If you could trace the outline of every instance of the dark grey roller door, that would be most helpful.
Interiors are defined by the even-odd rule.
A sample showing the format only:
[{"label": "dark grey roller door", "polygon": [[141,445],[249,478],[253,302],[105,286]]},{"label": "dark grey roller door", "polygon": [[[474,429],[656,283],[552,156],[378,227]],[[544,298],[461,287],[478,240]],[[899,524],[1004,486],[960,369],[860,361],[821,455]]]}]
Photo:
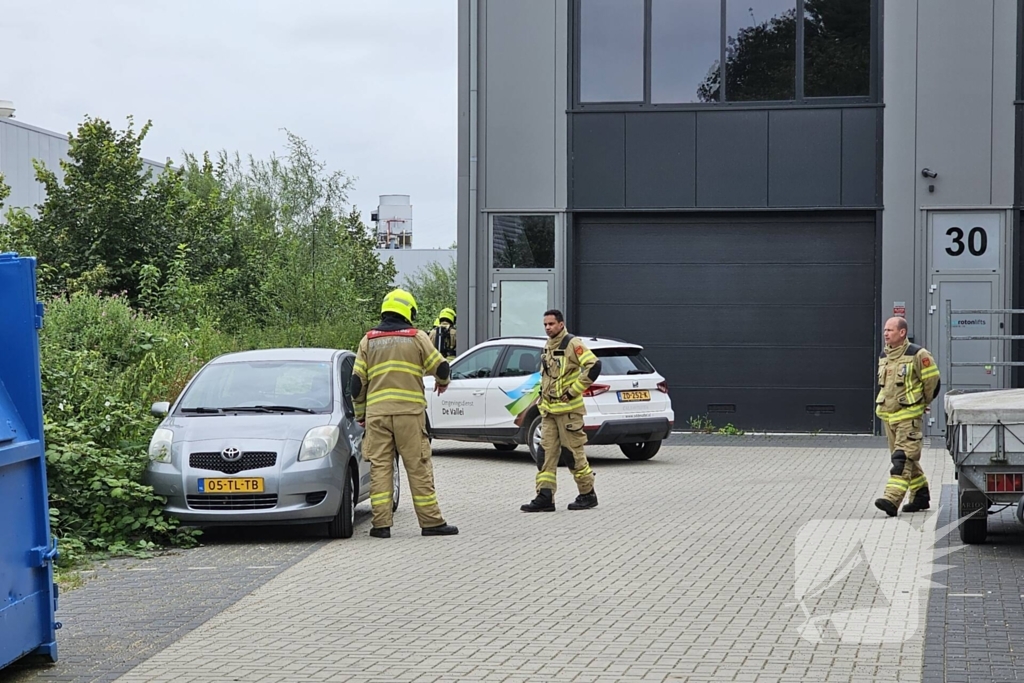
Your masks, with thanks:
[{"label": "dark grey roller door", "polygon": [[694,218],[575,216],[574,225],[576,333],[617,337],[642,344],[658,370],[668,379],[678,427],[684,427],[690,417],[708,414],[715,425],[733,424],[740,428],[802,431],[871,432],[875,357],[875,225],[873,213],[854,217],[822,215]]}]

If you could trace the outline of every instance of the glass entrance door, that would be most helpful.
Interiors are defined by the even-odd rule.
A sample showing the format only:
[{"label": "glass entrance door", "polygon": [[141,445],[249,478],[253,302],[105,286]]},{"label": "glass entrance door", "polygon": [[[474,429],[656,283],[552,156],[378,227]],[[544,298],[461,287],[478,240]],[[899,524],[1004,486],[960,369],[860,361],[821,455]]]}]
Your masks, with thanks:
[{"label": "glass entrance door", "polygon": [[491,321],[491,336],[509,337],[514,336],[543,336],[543,313],[553,307],[554,275],[546,275],[503,274],[495,276],[492,288]]}]

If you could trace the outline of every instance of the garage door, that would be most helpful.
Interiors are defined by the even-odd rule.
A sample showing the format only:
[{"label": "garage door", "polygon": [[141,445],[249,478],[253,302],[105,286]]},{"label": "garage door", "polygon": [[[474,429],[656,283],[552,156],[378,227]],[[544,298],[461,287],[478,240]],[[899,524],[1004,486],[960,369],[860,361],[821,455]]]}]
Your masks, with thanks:
[{"label": "garage door", "polygon": [[871,432],[875,357],[875,226],[873,214],[854,217],[815,216],[693,219],[644,217],[576,216],[574,222],[576,333],[617,337],[644,345],[656,368],[668,379],[678,427],[685,426],[689,418],[708,416],[717,427],[729,423],[747,430]]}]

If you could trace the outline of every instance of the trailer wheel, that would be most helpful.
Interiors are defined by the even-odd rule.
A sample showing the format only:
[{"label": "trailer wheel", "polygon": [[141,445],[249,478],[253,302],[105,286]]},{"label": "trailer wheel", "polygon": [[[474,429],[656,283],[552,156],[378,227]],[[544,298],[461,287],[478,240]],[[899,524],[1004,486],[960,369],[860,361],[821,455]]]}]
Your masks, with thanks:
[{"label": "trailer wheel", "polygon": [[964,521],[959,528],[960,537],[962,542],[966,544],[982,544],[986,541],[987,535],[987,517],[980,519],[972,519]]},{"label": "trailer wheel", "polygon": [[961,485],[958,492],[959,506],[959,518],[970,517],[962,521],[959,527],[959,534],[962,542],[966,544],[981,544],[985,542],[987,537],[987,510],[989,501],[981,491],[966,489]]}]

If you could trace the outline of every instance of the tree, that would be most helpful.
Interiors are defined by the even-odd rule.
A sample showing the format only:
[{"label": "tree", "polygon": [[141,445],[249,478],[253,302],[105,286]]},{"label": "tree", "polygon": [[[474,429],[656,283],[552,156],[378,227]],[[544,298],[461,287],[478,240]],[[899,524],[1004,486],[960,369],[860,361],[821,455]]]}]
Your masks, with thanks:
[{"label": "tree", "polygon": [[46,189],[46,201],[38,207],[40,217],[33,222],[27,240],[39,260],[56,269],[66,285],[91,273],[104,273],[102,278],[113,291],[124,291],[133,299],[138,294],[139,268],[146,263],[165,264],[173,258],[173,242],[166,238],[165,231],[163,185],[152,184],[152,169],[145,169],[141,154],[141,145],[152,125],[149,121],[136,133],[133,129],[133,119],[129,116],[127,130],[115,131],[108,121],[88,117],[69,138],[68,160],[60,162],[64,179],[35,159],[36,178]]},{"label": "tree", "polygon": [[218,171],[233,207],[237,238],[244,254],[239,258],[260,274],[259,321],[287,324],[314,324],[340,318],[362,324],[373,319],[379,311],[379,304],[395,274],[393,262],[383,263],[374,251],[375,241],[357,211],[348,209],[348,193],[354,181],[340,171],[330,171],[306,141],[286,130],[288,154],[282,158],[273,154],[267,162],[250,157],[244,165],[239,155],[221,154]]},{"label": "tree", "polygon": [[451,259],[447,265],[439,262],[431,262],[405,278],[403,288],[412,293],[416,299],[419,309],[417,322],[419,327],[429,328],[440,311],[444,308],[455,308],[457,297],[457,268],[455,260]]}]

